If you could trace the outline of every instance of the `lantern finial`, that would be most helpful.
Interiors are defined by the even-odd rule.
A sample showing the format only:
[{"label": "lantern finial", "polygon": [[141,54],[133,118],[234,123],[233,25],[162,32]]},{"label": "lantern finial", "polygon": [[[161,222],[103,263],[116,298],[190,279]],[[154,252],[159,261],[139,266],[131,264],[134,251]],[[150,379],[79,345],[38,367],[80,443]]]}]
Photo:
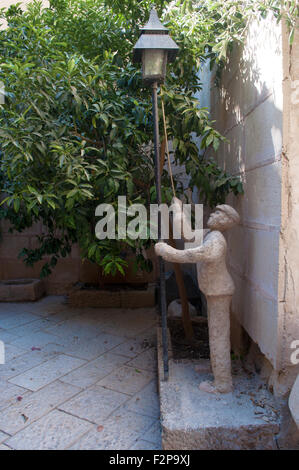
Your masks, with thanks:
[{"label": "lantern finial", "polygon": [[155,8],[152,8],[151,10],[149,19],[147,23],[140,29],[142,33],[143,32],[150,33],[150,32],[158,34],[161,33],[167,34],[168,33],[168,29],[164,27],[159,18],[157,12]]},{"label": "lantern finial", "polygon": [[155,82],[159,83],[163,83],[166,73],[166,64],[174,60],[179,48],[169,35],[167,28],[163,26],[158,17],[156,10],[153,8],[150,13],[149,19],[146,25],[141,28],[141,35],[134,47],[134,51],[133,60],[135,63],[142,62],[142,72],[144,81],[151,83]]}]

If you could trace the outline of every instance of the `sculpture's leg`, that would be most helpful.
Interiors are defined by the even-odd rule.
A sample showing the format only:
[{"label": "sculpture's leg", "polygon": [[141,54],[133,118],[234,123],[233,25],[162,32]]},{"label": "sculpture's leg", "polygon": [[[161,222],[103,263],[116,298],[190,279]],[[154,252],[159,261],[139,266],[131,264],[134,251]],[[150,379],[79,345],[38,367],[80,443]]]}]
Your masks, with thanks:
[{"label": "sculpture's leg", "polygon": [[209,336],[210,354],[211,365],[214,378],[213,384],[206,382],[202,382],[200,385],[200,389],[211,393],[215,392],[228,393],[232,391],[231,359],[230,352],[230,310],[231,296],[208,296],[207,299]]}]

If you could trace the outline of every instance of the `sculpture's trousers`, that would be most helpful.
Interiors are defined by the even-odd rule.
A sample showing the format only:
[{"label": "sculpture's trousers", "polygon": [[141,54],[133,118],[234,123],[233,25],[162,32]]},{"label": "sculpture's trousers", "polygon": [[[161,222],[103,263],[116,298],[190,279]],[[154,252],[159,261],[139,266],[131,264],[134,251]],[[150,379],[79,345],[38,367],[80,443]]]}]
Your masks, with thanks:
[{"label": "sculpture's trousers", "polygon": [[230,340],[230,307],[232,296],[207,296],[208,318],[210,355],[212,370],[214,377],[214,385],[219,392],[226,393],[232,391],[231,359]]}]

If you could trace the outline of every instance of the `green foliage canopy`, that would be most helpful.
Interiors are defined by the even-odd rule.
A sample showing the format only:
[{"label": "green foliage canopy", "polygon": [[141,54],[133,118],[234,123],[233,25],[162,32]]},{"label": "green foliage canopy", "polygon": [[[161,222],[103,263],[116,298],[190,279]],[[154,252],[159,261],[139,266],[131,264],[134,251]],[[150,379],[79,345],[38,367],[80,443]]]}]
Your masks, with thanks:
[{"label": "green foliage canopy", "polygon": [[[122,253],[129,247],[136,253],[136,260],[143,269],[151,269],[150,264],[142,257],[142,250],[150,245],[150,240],[96,240],[95,235],[95,206],[104,202],[116,205],[117,195],[126,195],[130,203],[148,204],[155,199],[153,157],[150,144],[152,132],[150,90],[144,87],[139,69],[132,64],[132,49],[139,35],[139,28],[147,19],[150,7],[154,3],[180,49],[177,61],[168,66],[167,82],[163,88],[169,138],[173,140],[173,149],[176,162],[184,165],[191,179],[189,184],[198,186],[204,201],[212,206],[223,201],[229,192],[242,193],[242,185],[239,180],[226,174],[211,160],[204,157],[204,149],[211,148],[217,150],[223,138],[209,119],[208,110],[202,107],[195,95],[201,86],[198,76],[199,63],[210,60],[211,65],[224,63],[227,51],[235,41],[241,41],[251,14],[266,14],[262,5],[266,2],[232,1],[221,2],[205,0],[199,3],[191,0],[166,1],[138,0],[50,0],[50,8],[44,8],[35,0],[25,12],[17,5],[1,11],[0,18],[7,20],[8,27],[0,31],[0,80],[5,84],[6,102],[0,109],[0,121],[1,191],[7,196],[0,210],[0,217],[10,220],[13,230],[22,231],[38,220],[42,221],[46,229],[44,234],[38,238],[39,244],[35,250],[24,249],[21,254],[29,266],[47,256],[49,260],[43,265],[42,276],[49,274],[59,258],[69,254],[73,242],[78,242],[83,256],[103,266],[106,272],[122,272],[125,264]],[[168,202],[171,198],[169,176],[164,172],[162,178],[164,199]],[[202,153],[198,151],[193,136],[200,137]],[[276,2],[270,2],[278,17],[282,13]]]}]

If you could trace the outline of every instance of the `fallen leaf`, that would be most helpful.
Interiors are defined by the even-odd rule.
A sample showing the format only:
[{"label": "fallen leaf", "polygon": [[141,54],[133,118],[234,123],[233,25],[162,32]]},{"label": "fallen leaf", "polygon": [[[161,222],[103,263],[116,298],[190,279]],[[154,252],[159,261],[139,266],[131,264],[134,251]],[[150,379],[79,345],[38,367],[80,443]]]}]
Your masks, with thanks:
[{"label": "fallen leaf", "polygon": [[104,426],[100,425],[97,427],[97,431],[100,432],[104,429]]},{"label": "fallen leaf", "polygon": [[24,414],[20,415],[23,417],[25,424],[29,418]]},{"label": "fallen leaf", "polygon": [[17,402],[18,400],[19,402],[24,398],[22,396],[18,396],[17,398]]}]

